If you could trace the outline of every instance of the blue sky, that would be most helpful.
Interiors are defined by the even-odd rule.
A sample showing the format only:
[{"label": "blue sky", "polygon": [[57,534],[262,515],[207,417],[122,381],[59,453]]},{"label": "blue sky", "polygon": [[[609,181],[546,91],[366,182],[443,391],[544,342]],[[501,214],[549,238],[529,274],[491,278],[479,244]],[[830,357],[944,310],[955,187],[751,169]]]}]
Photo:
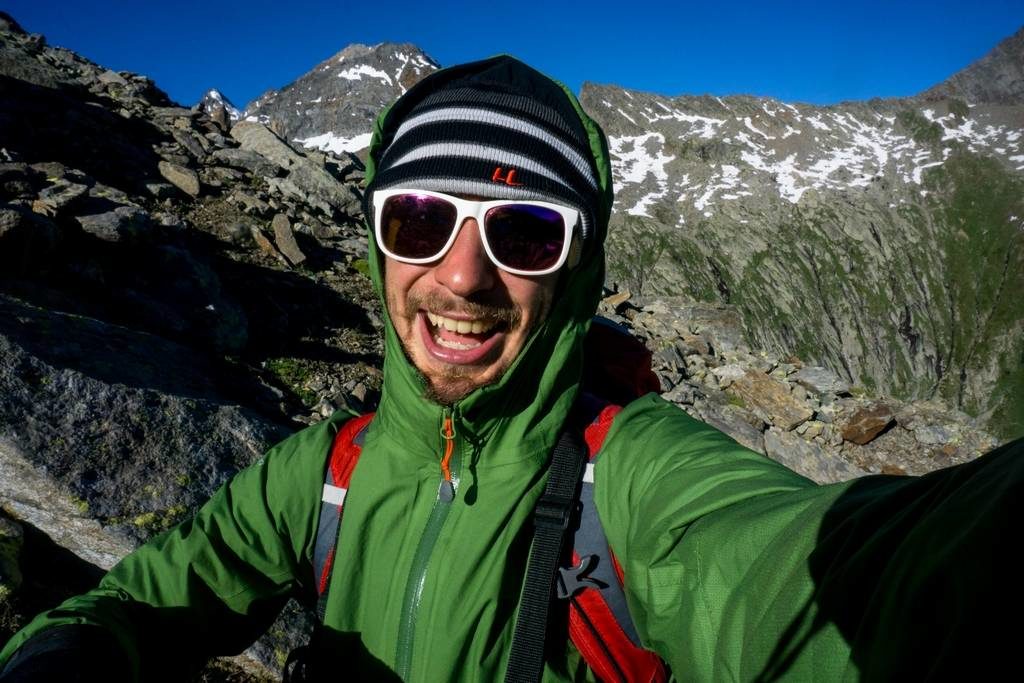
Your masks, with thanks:
[{"label": "blue sky", "polygon": [[977,59],[1024,24],[1024,3],[1020,0],[819,2],[720,2],[640,2],[595,0],[585,3],[540,3],[529,0],[483,0],[441,3],[400,0],[349,2],[190,0],[174,2],[39,0],[8,0],[0,5],[28,31],[45,34],[50,44],[67,47],[107,67],[150,75],[174,100],[189,106],[215,86],[241,107],[268,89],[284,86],[350,43],[411,42],[445,66],[509,51],[578,91],[584,80],[667,94],[751,94],[819,104],[858,99],[912,95],[938,82]]}]

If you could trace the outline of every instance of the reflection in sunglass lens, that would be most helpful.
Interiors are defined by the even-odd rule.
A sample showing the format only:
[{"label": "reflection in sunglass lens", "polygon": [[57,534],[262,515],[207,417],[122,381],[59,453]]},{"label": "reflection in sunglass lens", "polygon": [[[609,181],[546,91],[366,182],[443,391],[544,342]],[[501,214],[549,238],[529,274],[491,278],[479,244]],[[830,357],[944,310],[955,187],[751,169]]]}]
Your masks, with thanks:
[{"label": "reflection in sunglass lens", "polygon": [[423,259],[435,256],[442,250],[454,227],[457,215],[456,207],[443,199],[433,196],[409,193],[394,196],[386,200],[381,215],[381,233],[385,248],[395,254],[404,258]]},{"label": "reflection in sunglass lens", "polygon": [[561,253],[565,237],[564,223],[561,214],[549,208],[526,205],[506,205],[490,209],[485,216],[485,228],[487,240],[496,259],[506,266],[514,269],[526,271],[541,271],[556,263]]}]

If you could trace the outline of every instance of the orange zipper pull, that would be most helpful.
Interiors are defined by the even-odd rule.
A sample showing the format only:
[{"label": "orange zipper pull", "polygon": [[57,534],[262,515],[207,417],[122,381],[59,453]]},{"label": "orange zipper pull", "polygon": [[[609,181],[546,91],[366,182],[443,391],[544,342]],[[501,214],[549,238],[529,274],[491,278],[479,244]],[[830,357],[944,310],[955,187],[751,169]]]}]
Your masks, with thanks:
[{"label": "orange zipper pull", "polygon": [[446,502],[451,502],[454,498],[454,487],[450,467],[450,462],[454,449],[454,440],[455,436],[454,429],[451,417],[446,417],[441,434],[445,441],[445,452],[440,463],[441,470],[443,477],[438,494],[440,499]]}]

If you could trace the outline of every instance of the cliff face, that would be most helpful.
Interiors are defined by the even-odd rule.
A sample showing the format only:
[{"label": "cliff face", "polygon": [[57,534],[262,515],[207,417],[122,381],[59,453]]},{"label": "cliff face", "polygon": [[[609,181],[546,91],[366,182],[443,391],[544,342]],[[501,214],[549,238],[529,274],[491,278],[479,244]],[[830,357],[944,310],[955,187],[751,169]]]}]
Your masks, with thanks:
[{"label": "cliff face", "polygon": [[822,107],[749,97],[666,97],[589,84],[583,87],[582,103],[609,133],[617,191],[610,246],[610,276],[619,287],[646,294],[686,294],[697,300],[731,303],[742,311],[747,338],[755,345],[778,352],[788,350],[827,366],[855,385],[904,398],[940,397],[981,418],[1006,437],[1024,433],[1024,300],[1024,106],[947,100],[876,100]]}]

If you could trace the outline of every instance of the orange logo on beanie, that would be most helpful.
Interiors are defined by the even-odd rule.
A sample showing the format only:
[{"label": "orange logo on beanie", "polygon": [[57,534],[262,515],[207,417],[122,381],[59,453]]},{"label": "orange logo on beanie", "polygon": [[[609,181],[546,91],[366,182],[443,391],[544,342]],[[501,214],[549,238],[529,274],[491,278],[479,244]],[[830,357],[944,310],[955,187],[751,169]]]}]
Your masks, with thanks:
[{"label": "orange logo on beanie", "polygon": [[499,166],[494,169],[491,180],[494,182],[502,182],[507,185],[512,186],[521,186],[524,184],[515,181],[516,170],[510,168],[504,178],[502,175],[503,168]]}]

